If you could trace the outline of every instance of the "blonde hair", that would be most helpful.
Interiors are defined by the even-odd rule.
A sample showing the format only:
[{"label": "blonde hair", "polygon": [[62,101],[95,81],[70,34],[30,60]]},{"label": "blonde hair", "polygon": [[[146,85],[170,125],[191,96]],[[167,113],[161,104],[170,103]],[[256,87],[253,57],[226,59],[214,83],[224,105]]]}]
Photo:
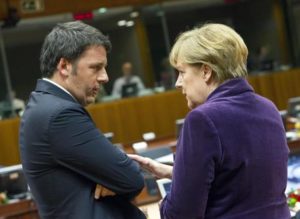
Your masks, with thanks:
[{"label": "blonde hair", "polygon": [[176,67],[177,63],[179,60],[184,63],[194,65],[205,64],[211,67],[214,73],[214,79],[220,83],[228,79],[233,78],[243,77],[247,76],[247,68],[246,66],[248,53],[248,49],[240,35],[231,28],[222,24],[206,24],[200,27],[181,33],[177,39],[171,51],[169,59],[172,66]]}]

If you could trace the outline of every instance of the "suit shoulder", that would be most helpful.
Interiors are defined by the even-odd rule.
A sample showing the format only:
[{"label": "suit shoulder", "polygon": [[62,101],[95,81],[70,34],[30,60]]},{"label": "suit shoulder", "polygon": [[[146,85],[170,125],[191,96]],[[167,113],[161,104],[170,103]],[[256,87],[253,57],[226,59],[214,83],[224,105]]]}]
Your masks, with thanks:
[{"label": "suit shoulder", "polygon": [[31,96],[29,100],[25,111],[23,117],[27,119],[29,118],[32,119],[36,119],[40,120],[49,119],[54,116],[64,111],[75,111],[83,113],[85,110],[80,104],[49,94],[36,93]]}]

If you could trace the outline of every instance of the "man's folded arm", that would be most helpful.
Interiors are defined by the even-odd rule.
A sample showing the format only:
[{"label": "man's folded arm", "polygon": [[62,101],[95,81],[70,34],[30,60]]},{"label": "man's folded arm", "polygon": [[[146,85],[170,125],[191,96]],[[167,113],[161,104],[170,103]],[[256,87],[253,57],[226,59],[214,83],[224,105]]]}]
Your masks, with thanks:
[{"label": "man's folded arm", "polygon": [[67,168],[70,169],[88,179],[109,189],[117,194],[128,198],[132,198],[140,192],[144,186],[144,180],[138,165],[123,152],[106,139],[95,126],[91,120],[82,109],[64,109],[52,118],[49,127],[49,140],[50,140],[54,156],[58,163]]}]

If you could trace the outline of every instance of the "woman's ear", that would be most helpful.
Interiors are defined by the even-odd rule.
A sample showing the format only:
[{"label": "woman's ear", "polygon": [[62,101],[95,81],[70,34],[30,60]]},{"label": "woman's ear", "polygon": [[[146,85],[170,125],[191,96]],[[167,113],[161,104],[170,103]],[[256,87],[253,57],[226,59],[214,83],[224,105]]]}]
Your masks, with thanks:
[{"label": "woman's ear", "polygon": [[212,79],[213,73],[212,68],[209,66],[205,64],[202,65],[203,73],[203,79],[207,82]]},{"label": "woman's ear", "polygon": [[72,66],[70,62],[64,58],[60,58],[59,62],[58,63],[57,68],[59,75],[60,75],[65,78],[68,77],[72,70]]}]

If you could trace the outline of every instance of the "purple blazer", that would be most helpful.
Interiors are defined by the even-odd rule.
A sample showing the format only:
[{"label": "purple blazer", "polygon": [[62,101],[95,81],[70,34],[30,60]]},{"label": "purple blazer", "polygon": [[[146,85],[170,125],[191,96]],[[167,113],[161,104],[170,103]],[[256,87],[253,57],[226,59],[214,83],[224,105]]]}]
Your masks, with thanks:
[{"label": "purple blazer", "polygon": [[171,219],[252,219],[289,219],[290,215],[285,196],[285,191],[287,180],[287,170],[288,148],[285,136],[285,132],[280,115],[272,102],[254,93],[253,89],[245,79],[240,78],[226,81],[210,94],[206,102],[191,111],[186,117],[181,134],[178,142],[174,167],[171,191],[164,199],[161,206],[161,217]]}]

